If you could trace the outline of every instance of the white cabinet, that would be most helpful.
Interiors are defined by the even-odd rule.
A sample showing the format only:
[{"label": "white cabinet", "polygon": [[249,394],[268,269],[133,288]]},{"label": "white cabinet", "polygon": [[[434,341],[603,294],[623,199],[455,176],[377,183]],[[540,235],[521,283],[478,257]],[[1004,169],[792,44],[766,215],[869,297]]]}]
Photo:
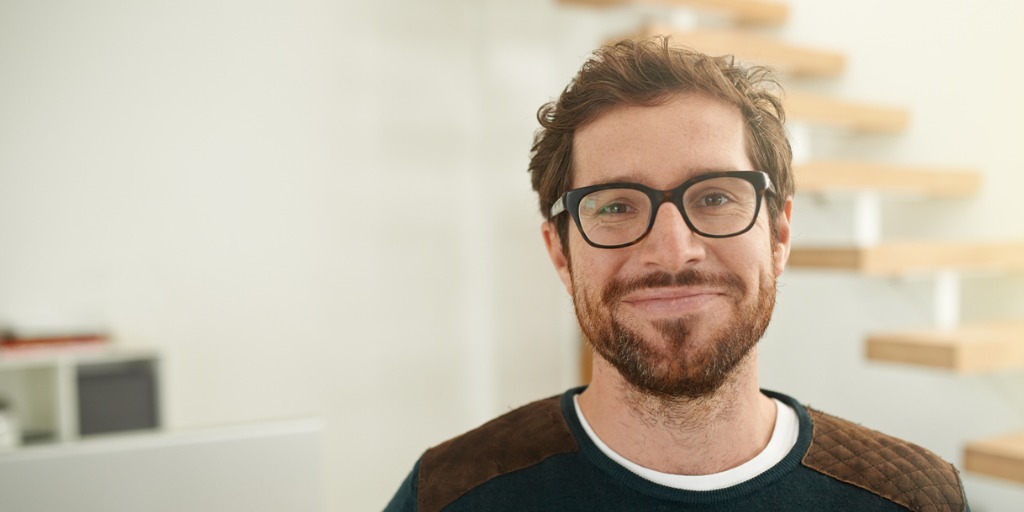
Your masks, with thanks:
[{"label": "white cabinet", "polygon": [[134,348],[89,347],[45,350],[7,351],[0,353],[0,393],[11,404],[7,414],[15,418],[20,430],[22,444],[72,441],[84,436],[112,432],[160,428],[163,420],[160,379],[160,358],[155,350]]}]

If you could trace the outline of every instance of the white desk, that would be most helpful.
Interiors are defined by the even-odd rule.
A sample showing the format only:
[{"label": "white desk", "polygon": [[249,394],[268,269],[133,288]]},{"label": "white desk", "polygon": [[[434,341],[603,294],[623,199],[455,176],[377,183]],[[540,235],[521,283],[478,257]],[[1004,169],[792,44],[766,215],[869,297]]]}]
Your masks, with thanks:
[{"label": "white desk", "polygon": [[113,435],[69,443],[30,447],[0,454],[0,510],[7,512],[221,512],[235,511],[258,512],[322,512],[322,422],[313,418],[181,431]]}]

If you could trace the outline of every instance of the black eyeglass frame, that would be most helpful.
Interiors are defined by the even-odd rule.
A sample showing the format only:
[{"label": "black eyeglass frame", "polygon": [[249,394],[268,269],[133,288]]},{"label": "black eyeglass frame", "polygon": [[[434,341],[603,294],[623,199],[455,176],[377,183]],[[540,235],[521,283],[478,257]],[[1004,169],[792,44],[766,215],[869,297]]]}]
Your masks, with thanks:
[{"label": "black eyeglass frame", "polygon": [[[676,206],[689,229],[700,236],[711,238],[728,238],[741,235],[749,231],[755,224],[760,211],[764,195],[769,192],[774,193],[775,189],[768,174],[762,171],[724,171],[703,174],[686,181],[674,189],[666,190],[657,190],[638,183],[621,182],[595,185],[569,190],[552,205],[550,212],[550,220],[564,212],[568,212],[586,242],[593,247],[611,249],[631,246],[643,240],[652,230],[657,214],[662,204],[669,202]],[[597,191],[614,188],[623,188],[637,190],[646,194],[651,202],[652,208],[648,225],[643,233],[636,239],[628,243],[613,245],[598,244],[590,240],[583,228],[579,216],[579,204],[585,196]],[[696,228],[689,218],[682,203],[685,192],[694,185],[708,180],[723,177],[742,179],[752,184],[756,193],[756,204],[750,223],[740,231],[726,235],[714,235],[703,232]]]}]

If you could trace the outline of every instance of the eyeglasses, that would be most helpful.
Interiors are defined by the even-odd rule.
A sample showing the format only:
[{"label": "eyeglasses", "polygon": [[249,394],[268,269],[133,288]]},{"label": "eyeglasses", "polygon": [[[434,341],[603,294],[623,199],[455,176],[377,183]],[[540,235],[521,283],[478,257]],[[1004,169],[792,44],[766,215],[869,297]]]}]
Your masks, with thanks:
[{"label": "eyeglasses", "polygon": [[678,208],[688,227],[696,234],[711,238],[725,238],[740,235],[750,230],[756,221],[765,192],[775,192],[767,173],[759,171],[729,171],[704,174],[691,179],[671,190],[658,190],[636,183],[612,183],[584,187],[568,191],[554,203],[550,211],[551,218],[568,211],[587,243],[595,247],[612,249],[632,245],[643,239],[652,229],[657,212],[663,203],[670,202]]}]

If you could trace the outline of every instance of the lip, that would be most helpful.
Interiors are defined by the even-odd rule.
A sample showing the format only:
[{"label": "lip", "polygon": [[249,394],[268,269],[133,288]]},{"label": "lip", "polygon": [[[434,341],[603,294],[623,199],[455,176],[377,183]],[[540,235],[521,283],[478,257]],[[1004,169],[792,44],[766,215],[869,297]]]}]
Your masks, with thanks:
[{"label": "lip", "polygon": [[658,316],[689,313],[701,309],[717,299],[723,297],[724,293],[716,289],[700,287],[675,287],[671,288],[658,288],[635,291],[622,298],[622,302],[635,308]]}]

